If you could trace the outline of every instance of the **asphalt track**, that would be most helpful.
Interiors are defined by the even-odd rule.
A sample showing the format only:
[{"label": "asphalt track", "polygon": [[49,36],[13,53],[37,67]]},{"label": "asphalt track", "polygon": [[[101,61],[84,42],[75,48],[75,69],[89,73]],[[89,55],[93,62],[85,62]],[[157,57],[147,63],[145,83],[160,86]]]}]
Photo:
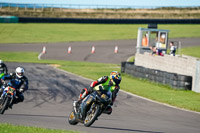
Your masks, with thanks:
[{"label": "asphalt track", "polygon": [[[57,69],[54,68],[54,67],[42,64],[14,63],[7,63],[10,72],[14,70],[16,66],[23,66],[26,71],[26,75],[29,79],[30,84],[29,89],[25,94],[25,101],[14,106],[12,110],[7,110],[4,115],[0,115],[0,122],[5,123],[10,123],[20,125],[42,127],[54,129],[73,130],[90,133],[100,133],[104,132],[113,133],[128,133],[130,132],[139,133],[200,133],[200,114],[173,108],[146,100],[120,91],[116,102],[114,106],[112,115],[103,114],[91,127],[87,128],[80,124],[73,126],[68,124],[67,119],[72,107],[73,100],[77,98],[81,89],[88,86],[92,81]],[[42,58],[50,59],[69,60],[74,60],[109,63],[119,63],[126,60],[131,55],[135,52],[135,40],[120,40],[118,41],[83,42],[76,42],[52,44],[0,44],[0,51],[24,51],[41,52],[44,45],[47,47],[47,53]],[[183,47],[200,45],[200,39],[182,39],[182,45]],[[119,44],[119,53],[114,55],[114,46]],[[96,45],[96,54],[90,54],[92,45]],[[68,55],[66,50],[69,45],[72,46],[72,54]],[[113,58],[117,58],[121,62],[113,60]],[[105,49],[104,46],[108,46]]]},{"label": "asphalt track", "polygon": [[[123,61],[125,61],[131,56],[135,54],[136,50],[136,40],[116,40],[114,41],[107,41],[75,42],[60,43],[34,44],[0,44],[0,51],[23,51],[38,52],[38,55],[41,51],[42,53],[43,46],[46,46],[46,54],[45,54],[40,58],[45,59],[66,60],[84,61],[93,62],[99,62],[108,63],[119,64]],[[169,39],[169,41],[180,41],[182,45],[182,47],[199,46],[200,46],[200,38],[181,38],[179,39]],[[91,54],[92,46],[95,46],[95,54]],[[118,46],[118,52],[116,55],[114,52],[115,46]],[[70,45],[72,49],[71,54],[68,54],[68,48]]]}]

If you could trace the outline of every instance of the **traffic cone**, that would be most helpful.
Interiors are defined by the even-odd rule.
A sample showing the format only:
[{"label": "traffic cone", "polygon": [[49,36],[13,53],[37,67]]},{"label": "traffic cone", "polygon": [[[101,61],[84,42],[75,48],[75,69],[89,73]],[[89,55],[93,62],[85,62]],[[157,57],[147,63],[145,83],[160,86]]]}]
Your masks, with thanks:
[{"label": "traffic cone", "polygon": [[46,46],[43,46],[43,50],[42,53],[45,54],[46,52]]},{"label": "traffic cone", "polygon": [[92,51],[91,52],[92,54],[95,53],[95,46],[92,46]]},{"label": "traffic cone", "polygon": [[118,46],[115,46],[115,48],[114,53],[118,53]]},{"label": "traffic cone", "polygon": [[71,50],[72,50],[70,45],[68,48],[68,54],[71,54]]}]

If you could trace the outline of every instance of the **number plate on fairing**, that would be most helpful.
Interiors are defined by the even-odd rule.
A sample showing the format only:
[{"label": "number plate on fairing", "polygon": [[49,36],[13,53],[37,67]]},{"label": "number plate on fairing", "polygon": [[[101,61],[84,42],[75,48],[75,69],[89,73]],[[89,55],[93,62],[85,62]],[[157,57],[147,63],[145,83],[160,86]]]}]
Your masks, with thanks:
[{"label": "number plate on fairing", "polygon": [[13,94],[15,92],[15,88],[10,87],[6,87],[5,90],[6,92],[7,90],[7,93]]}]

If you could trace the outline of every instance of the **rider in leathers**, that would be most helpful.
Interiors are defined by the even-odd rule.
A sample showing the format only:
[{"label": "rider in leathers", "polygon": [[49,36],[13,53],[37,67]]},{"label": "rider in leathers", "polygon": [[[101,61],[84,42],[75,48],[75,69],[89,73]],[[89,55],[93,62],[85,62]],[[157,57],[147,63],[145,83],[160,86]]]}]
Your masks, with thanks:
[{"label": "rider in leathers", "polygon": [[5,64],[1,59],[0,61],[0,75],[2,73],[7,74],[8,70],[6,65]]},{"label": "rider in leathers", "polygon": [[78,103],[79,105],[83,99],[89,94],[93,92],[95,86],[99,85],[101,84],[105,90],[110,90],[112,93],[112,103],[110,104],[111,106],[109,106],[107,107],[106,112],[103,113],[111,114],[112,112],[112,108],[110,107],[112,106],[115,100],[117,96],[118,90],[119,92],[120,87],[119,85],[121,81],[121,77],[120,73],[116,71],[112,71],[110,75],[111,76],[104,76],[95,81],[91,83],[89,89],[85,88],[82,90],[77,103],[76,101],[75,103],[74,103],[76,107]]},{"label": "rider in leathers", "polygon": [[[1,59],[0,62],[0,86],[1,88],[2,84],[1,78],[8,73],[8,70],[6,65]],[[0,89],[0,93],[1,95],[1,91]]]},{"label": "rider in leathers", "polygon": [[[26,76],[24,76],[24,68],[20,67],[18,67],[17,66],[16,71],[13,75],[12,73],[8,75],[6,75],[1,79],[5,80],[9,80],[9,81],[8,85],[9,84],[14,88],[17,90],[16,92],[16,96],[18,96],[14,98],[16,99],[14,99],[12,104],[17,104],[17,103],[25,101],[24,100],[23,92],[27,90],[28,90],[28,80]],[[12,105],[11,106],[10,108],[12,108]]]}]

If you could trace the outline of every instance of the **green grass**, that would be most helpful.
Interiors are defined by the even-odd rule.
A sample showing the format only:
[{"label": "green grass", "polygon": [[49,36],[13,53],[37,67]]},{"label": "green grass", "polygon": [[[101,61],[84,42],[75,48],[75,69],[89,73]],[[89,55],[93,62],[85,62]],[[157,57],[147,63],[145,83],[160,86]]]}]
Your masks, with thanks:
[{"label": "green grass", "polygon": [[[147,25],[131,24],[75,24],[50,24],[46,23],[42,24],[34,24],[30,23],[26,24],[22,24],[18,23],[19,24],[0,24],[0,43],[42,43],[61,42],[82,41],[86,41],[109,40],[113,40],[132,39],[136,39],[137,37],[137,33],[138,27],[147,27]],[[182,24],[177,25],[173,24],[175,25],[158,25],[159,30],[160,29],[166,29],[170,30],[169,38],[177,38],[200,37],[200,25],[196,24],[188,24],[180,25]]]},{"label": "green grass", "polygon": [[200,46],[195,46],[197,47],[189,47],[181,49],[181,51],[183,54],[195,57],[200,58]]},{"label": "green grass", "polygon": [[[121,85],[121,89],[141,96],[161,102],[165,103],[182,108],[183,108],[200,112],[200,94],[192,91],[177,90],[173,89],[168,86],[159,84],[157,83],[153,83],[147,80],[139,79],[130,76],[125,74],[123,74]],[[66,61],[46,60],[37,60],[37,53],[32,53],[4,52],[0,52],[0,58],[5,61],[14,62],[25,62],[42,63],[55,64],[59,64],[60,66],[59,68],[79,75],[95,80],[102,76],[107,75],[109,75],[111,71],[116,70],[116,71],[120,71],[120,66],[116,64],[93,63],[89,62]],[[197,55],[200,55],[199,51]],[[189,50],[186,51],[189,52]]]},{"label": "green grass", "polygon": [[0,127],[0,133],[78,133],[80,132],[72,131],[68,131],[60,130],[50,129],[42,128],[34,127],[22,126],[16,125],[6,124],[2,124],[1,122]]}]

